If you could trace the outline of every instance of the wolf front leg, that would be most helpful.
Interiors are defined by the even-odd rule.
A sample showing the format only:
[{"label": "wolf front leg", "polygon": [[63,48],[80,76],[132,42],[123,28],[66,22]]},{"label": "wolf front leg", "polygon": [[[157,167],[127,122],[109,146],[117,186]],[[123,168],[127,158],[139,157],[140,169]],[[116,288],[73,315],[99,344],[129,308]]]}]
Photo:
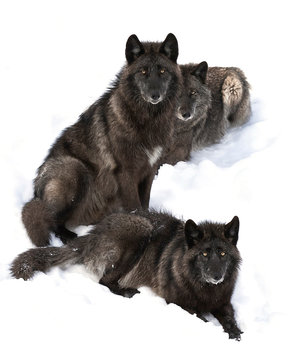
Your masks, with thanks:
[{"label": "wolf front leg", "polygon": [[197,311],[193,308],[184,308],[183,306],[183,309],[190,313],[190,314],[195,315],[201,320],[205,322],[209,322],[208,321],[204,316],[202,313],[195,312]]},{"label": "wolf front leg", "polygon": [[155,167],[149,175],[144,178],[138,186],[138,190],[139,196],[141,203],[143,209],[148,209],[149,205],[151,189],[154,178],[157,172],[157,167]]},{"label": "wolf front leg", "polygon": [[228,333],[230,339],[234,339],[238,341],[242,340],[241,339],[241,334],[243,333],[238,327],[235,318],[234,314],[234,310],[231,303],[228,303],[219,309],[215,311],[211,312],[217,319],[223,327],[224,331]]},{"label": "wolf front leg", "polygon": [[117,175],[118,184],[119,188],[119,194],[121,203],[123,207],[126,211],[131,211],[136,209],[140,209],[142,207],[139,195],[138,186],[138,182],[134,174],[129,172],[125,169]]}]

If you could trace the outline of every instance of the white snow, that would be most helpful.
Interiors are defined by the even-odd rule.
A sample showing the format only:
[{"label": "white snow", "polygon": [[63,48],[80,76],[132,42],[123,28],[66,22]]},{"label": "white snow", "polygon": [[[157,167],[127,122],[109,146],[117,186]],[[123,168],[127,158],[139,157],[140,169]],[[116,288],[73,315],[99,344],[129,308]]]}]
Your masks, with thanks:
[{"label": "white snow", "polygon": [[[288,25],[286,1],[147,1],[140,3],[133,1],[20,1],[0,2],[1,55],[0,60],[0,109],[1,127],[0,138],[1,198],[0,285],[0,359],[6,359],[142,359],[240,359],[258,357],[288,359],[287,330],[289,321],[288,270],[288,144]],[[19,253],[32,246],[21,222],[21,207],[33,194],[32,181],[51,144],[63,129],[75,122],[80,114],[101,95],[124,63],[124,48],[128,36],[134,33],[142,40],[163,40],[170,31],[179,39],[179,63],[206,61],[212,66],[238,66],[244,70],[252,87],[252,119],[245,126],[230,131],[221,143],[197,153],[190,162],[163,166],[152,187],[151,206],[171,210],[175,215],[198,222],[207,219],[228,222],[237,214],[241,223],[238,247],[244,260],[233,299],[237,320],[244,333],[241,342],[231,341],[214,318],[206,324],[175,305],[169,305],[145,288],[131,300],[114,295],[80,267],[65,269],[55,268],[47,274],[38,274],[30,281],[12,279],[9,274],[9,264]],[[60,240],[54,239],[54,245],[60,245]]]}]

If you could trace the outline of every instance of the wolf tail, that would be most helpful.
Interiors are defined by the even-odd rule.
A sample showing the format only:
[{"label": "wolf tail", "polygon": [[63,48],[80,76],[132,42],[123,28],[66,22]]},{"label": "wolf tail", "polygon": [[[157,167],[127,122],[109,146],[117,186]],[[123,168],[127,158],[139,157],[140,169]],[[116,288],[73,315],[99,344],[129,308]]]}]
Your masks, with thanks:
[{"label": "wolf tail", "polygon": [[82,250],[76,246],[72,246],[71,244],[60,247],[52,247],[34,248],[26,251],[17,256],[11,265],[10,270],[12,276],[18,279],[22,278],[25,280],[32,278],[35,273],[39,271],[43,272],[47,271],[54,266],[68,264],[74,264],[79,263],[82,256]]},{"label": "wolf tail", "polygon": [[249,93],[250,86],[247,81],[245,76],[240,69],[234,71],[232,70],[225,79],[222,86],[222,93],[223,101],[227,117],[230,122],[231,126],[240,126],[248,121],[251,114],[250,96]]},{"label": "wolf tail", "polygon": [[55,217],[52,211],[44,201],[38,198],[35,198],[25,204],[22,210],[22,220],[28,234],[34,245],[39,246],[44,246],[49,245],[51,231],[56,231],[56,224]]}]

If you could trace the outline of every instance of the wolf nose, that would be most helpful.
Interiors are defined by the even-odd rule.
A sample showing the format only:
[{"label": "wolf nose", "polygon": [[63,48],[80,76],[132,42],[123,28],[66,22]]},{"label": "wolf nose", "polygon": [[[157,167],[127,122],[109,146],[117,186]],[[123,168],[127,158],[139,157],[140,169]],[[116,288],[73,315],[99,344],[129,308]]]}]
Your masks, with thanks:
[{"label": "wolf nose", "polygon": [[190,118],[191,114],[190,112],[185,112],[187,113],[183,113],[182,116],[184,120],[188,120],[186,119]]},{"label": "wolf nose", "polygon": [[214,278],[215,281],[217,281],[221,280],[222,276],[218,275],[215,275]]},{"label": "wolf nose", "polygon": [[153,93],[151,96],[152,100],[156,101],[160,99],[160,94],[156,93]]}]

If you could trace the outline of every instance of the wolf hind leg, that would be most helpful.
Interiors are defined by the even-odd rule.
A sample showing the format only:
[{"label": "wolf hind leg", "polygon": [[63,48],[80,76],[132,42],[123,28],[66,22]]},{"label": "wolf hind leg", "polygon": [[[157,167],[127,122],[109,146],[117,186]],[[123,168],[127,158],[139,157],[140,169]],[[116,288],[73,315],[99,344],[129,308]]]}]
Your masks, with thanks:
[{"label": "wolf hind leg", "polygon": [[134,239],[137,241],[133,241],[133,245],[130,249],[126,248],[125,252],[119,254],[113,263],[107,264],[107,268],[99,282],[102,285],[106,286],[115,294],[130,298],[139,292],[137,289],[128,285],[121,286],[119,280],[124,276],[132,269],[141,255],[136,255],[140,250],[143,251],[144,249],[144,245],[141,245],[141,239]]},{"label": "wolf hind leg", "polygon": [[85,195],[88,187],[89,177],[88,169],[78,160],[68,156],[64,156],[57,159],[52,158],[46,161],[39,170],[39,174],[35,180],[35,199],[25,205],[23,209],[22,216],[23,222],[32,241],[37,246],[45,246],[49,244],[50,238],[50,232],[54,232],[65,243],[76,237],[76,234],[65,228],[65,224],[77,207]]},{"label": "wolf hind leg", "polygon": [[134,296],[135,294],[140,293],[137,289],[132,288],[128,287],[121,287],[118,282],[118,281],[121,277],[124,274],[117,270],[111,269],[100,279],[99,283],[109,288],[112,293],[126,297],[130,298]]},{"label": "wolf hind leg", "polygon": [[49,245],[51,231],[55,231],[56,227],[56,223],[54,214],[44,201],[38,198],[35,198],[25,204],[22,210],[22,220],[28,234],[33,243],[37,246],[44,246]]},{"label": "wolf hind leg", "polygon": [[57,224],[57,215],[54,208],[46,201],[39,198],[35,198],[25,204],[22,210],[22,221],[26,229],[27,233],[31,240],[34,245],[41,247],[49,245],[51,237],[51,232],[55,232],[55,235],[61,239],[64,244],[70,241],[75,238],[77,234],[65,228],[64,224]]}]

